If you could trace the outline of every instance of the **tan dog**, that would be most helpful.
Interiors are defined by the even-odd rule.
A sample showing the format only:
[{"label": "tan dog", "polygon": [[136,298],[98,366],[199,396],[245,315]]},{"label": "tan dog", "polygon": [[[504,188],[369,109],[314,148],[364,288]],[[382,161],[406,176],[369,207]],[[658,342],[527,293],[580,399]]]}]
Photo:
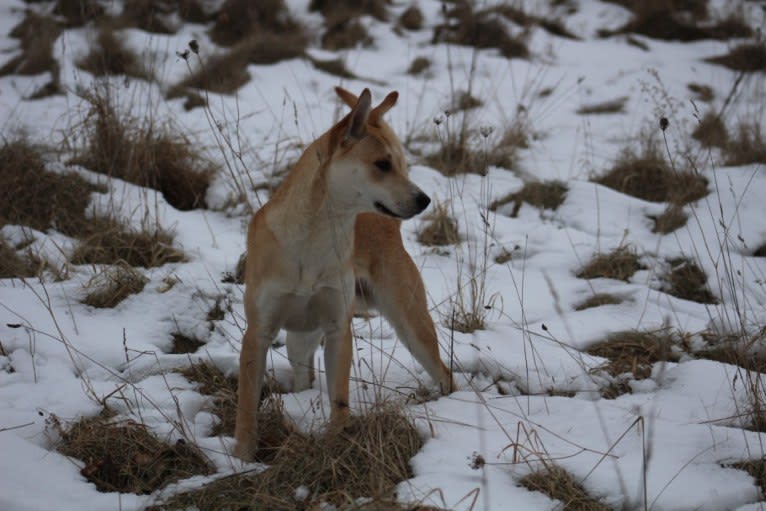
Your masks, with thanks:
[{"label": "tan dog", "polygon": [[235,455],[248,461],[254,458],[257,441],[256,420],[266,364],[267,350],[281,328],[287,329],[287,353],[294,372],[294,392],[309,388],[313,379],[313,355],[324,335],[325,365],[328,391],[332,406],[331,421],[342,422],[348,415],[350,369],[352,361],[351,321],[356,290],[362,290],[366,302],[378,308],[395,329],[398,336],[446,394],[454,387],[451,374],[440,358],[435,328],[428,311],[423,283],[415,264],[404,249],[399,222],[425,210],[431,199],[410,181],[401,143],[382,117],[396,102],[398,93],[392,92],[374,109],[368,88],[358,97],[338,87],[336,92],[353,110],[308,147],[271,199],[254,215],[250,223],[247,240],[245,311],[248,325],[241,348]]}]

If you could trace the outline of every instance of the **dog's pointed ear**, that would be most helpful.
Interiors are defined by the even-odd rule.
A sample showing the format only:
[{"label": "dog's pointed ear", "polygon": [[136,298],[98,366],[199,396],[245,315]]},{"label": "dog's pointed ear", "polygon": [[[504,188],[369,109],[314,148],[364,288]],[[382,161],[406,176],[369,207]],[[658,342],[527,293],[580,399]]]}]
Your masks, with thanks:
[{"label": "dog's pointed ear", "polygon": [[379,122],[382,116],[388,111],[396,104],[398,97],[398,91],[394,91],[389,93],[381,103],[371,111],[369,120],[371,124],[378,125]]},{"label": "dog's pointed ear", "polygon": [[365,88],[353,107],[349,116],[349,120],[346,135],[346,139],[361,139],[366,132],[366,125],[370,116],[371,102],[371,94],[369,89]]},{"label": "dog's pointed ear", "polygon": [[339,86],[334,88],[337,95],[345,104],[351,108],[355,106],[358,100],[357,96],[351,92]]}]

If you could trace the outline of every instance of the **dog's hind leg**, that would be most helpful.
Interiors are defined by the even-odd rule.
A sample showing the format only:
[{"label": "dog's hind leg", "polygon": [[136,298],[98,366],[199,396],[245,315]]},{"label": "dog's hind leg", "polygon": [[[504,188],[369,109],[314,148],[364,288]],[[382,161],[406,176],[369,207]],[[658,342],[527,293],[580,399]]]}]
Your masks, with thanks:
[{"label": "dog's hind leg", "polygon": [[446,395],[456,389],[450,371],[440,359],[438,339],[433,321],[429,313],[425,290],[420,274],[415,264],[407,253],[402,250],[398,255],[396,264],[386,264],[385,259],[381,260],[382,268],[368,276],[376,304],[380,312],[394,328],[399,338],[422,366],[439,386],[442,393]]},{"label": "dog's hind leg", "polygon": [[293,370],[293,385],[292,392],[298,392],[311,388],[315,377],[314,370],[314,355],[321,339],[322,334],[320,330],[308,332],[300,332],[288,331],[286,341],[288,358]]},{"label": "dog's hind leg", "polygon": [[244,334],[240,356],[240,366],[238,390],[238,401],[235,434],[236,445],[234,451],[234,455],[243,460],[250,461],[254,459],[257,448],[257,414],[260,402],[266,364],[266,354],[274,336],[258,334],[253,326],[249,326]]}]

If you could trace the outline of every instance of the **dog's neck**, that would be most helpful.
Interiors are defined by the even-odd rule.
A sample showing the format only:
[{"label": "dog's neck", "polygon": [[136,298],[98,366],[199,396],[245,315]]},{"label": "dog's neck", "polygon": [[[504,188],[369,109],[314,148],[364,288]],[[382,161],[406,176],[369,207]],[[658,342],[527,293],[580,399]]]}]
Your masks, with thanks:
[{"label": "dog's neck", "polygon": [[330,130],[319,138],[306,149],[298,162],[275,193],[272,203],[279,204],[279,207],[271,209],[268,214],[269,223],[282,242],[307,251],[321,251],[332,250],[341,257],[350,257],[353,248],[354,236],[354,223],[359,212],[343,203],[342,194],[334,190],[330,180],[331,148],[335,142],[332,138],[336,135]]}]

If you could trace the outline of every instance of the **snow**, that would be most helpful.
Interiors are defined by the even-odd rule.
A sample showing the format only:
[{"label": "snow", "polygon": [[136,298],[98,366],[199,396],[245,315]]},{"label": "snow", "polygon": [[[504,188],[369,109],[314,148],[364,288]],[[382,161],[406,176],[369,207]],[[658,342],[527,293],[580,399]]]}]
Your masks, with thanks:
[{"label": "snow", "polygon": [[[565,18],[566,26],[584,40],[567,40],[534,29],[530,61],[507,61],[492,49],[479,52],[472,93],[486,103],[471,114],[476,125],[496,127],[494,137],[518,115],[525,115],[535,136],[516,169],[490,168],[487,176],[469,175],[449,179],[412,159],[411,178],[437,201],[448,201],[458,220],[462,244],[439,251],[418,244],[417,233],[426,221],[423,215],[403,224],[404,243],[422,272],[446,361],[452,348],[459,391],[408,408],[428,441],[412,461],[414,477],[399,484],[397,497],[455,509],[560,509],[560,503],[518,485],[519,479],[549,459],[571,472],[591,494],[616,509],[690,510],[761,509],[763,498],[752,477],[729,464],[763,457],[763,434],[742,429],[738,418],[747,399],[740,369],[726,364],[683,357],[679,363],[656,364],[649,379],[631,382],[632,393],[608,400],[597,393],[608,382],[592,370],[604,361],[581,351],[614,331],[670,326],[695,334],[707,329],[757,329],[766,324],[766,260],[750,256],[766,239],[766,173],[762,164],[725,168],[715,153],[693,148],[699,170],[709,181],[710,195],[685,209],[689,223],[668,236],[653,234],[648,216],[662,213],[665,206],[630,197],[587,180],[608,167],[626,143],[638,148],[638,134],[667,115],[669,148],[679,162],[702,106],[689,101],[688,82],[711,84],[719,109],[736,75],[702,60],[727,51],[728,42],[671,43],[641,38],[649,52],[626,43],[623,37],[596,38],[597,29],[619,27],[630,15],[625,9],[609,3],[581,0],[579,12]],[[172,370],[203,358],[235,376],[244,320],[241,285],[221,283],[222,274],[232,271],[245,247],[246,216],[243,209],[176,211],[158,194],[112,179],[108,194],[92,194],[92,211],[116,207],[134,225],[155,221],[172,230],[189,261],[139,271],[150,280],[144,290],[111,309],[94,309],[79,302],[96,268],[76,266],[65,281],[0,280],[0,510],[143,509],[154,497],[99,492],[79,474],[81,464],[56,452],[51,416],[67,421],[99,413],[98,400],[127,388],[108,403],[122,416],[139,419],[162,438],[175,439],[180,422],[225,474],[237,463],[221,452],[233,439],[208,437],[215,420],[194,385]],[[376,45],[335,53],[312,48],[315,57],[342,58],[360,80],[339,80],[300,60],[248,68],[253,79],[234,96],[211,96],[211,111],[224,132],[237,133],[243,146],[242,160],[220,175],[208,194],[208,204],[221,207],[236,194],[232,176],[262,182],[331,125],[340,112],[332,88],[339,83],[355,92],[368,85],[379,100],[390,90],[400,91],[400,101],[387,118],[401,138],[438,131],[433,121],[450,103],[450,66],[458,89],[468,87],[472,49],[430,43],[431,27],[440,22],[441,2],[421,0],[426,29],[396,34],[388,24],[364,17]],[[54,143],[65,141],[88,106],[76,94],[95,80],[74,65],[93,35],[84,29],[71,29],[61,35],[54,48],[67,94],[38,101],[23,100],[47,77],[0,77],[0,129],[4,137],[18,130]],[[188,24],[169,37],[125,29],[125,40],[157,63],[161,85],[114,79],[115,98],[137,115],[150,113],[182,127],[220,163],[215,133],[201,109],[184,112],[181,100],[164,101],[161,91],[187,73],[186,63],[176,55],[194,37],[206,53],[214,51],[203,26]],[[381,318],[354,319],[357,351],[352,376],[352,410],[361,411],[381,396],[407,395],[433,384]],[[513,219],[505,208],[491,214],[486,300],[491,302],[486,329],[463,335],[443,326],[459,283],[465,284],[483,250],[482,214],[491,201],[517,190],[529,179],[560,179],[569,187],[565,201],[556,211],[542,211],[525,203]],[[694,257],[709,277],[708,285],[722,304],[704,305],[663,294],[658,279],[665,261],[682,255]],[[636,249],[647,267],[627,281],[576,279],[577,270],[594,254],[627,245]],[[320,427],[330,414],[322,380],[309,390],[284,395],[285,409],[303,428]],[[73,241],[58,233],[6,225],[1,235],[15,243],[32,239],[31,249],[59,263],[74,249]],[[763,120],[763,74],[744,81],[730,118]],[[12,57],[17,41],[6,36],[27,4],[6,1],[0,8],[0,64]],[[194,335],[207,343],[192,356],[167,354],[175,330]],[[580,106],[627,96],[624,113],[582,116],[575,113]],[[290,384],[285,346],[273,347],[268,368],[280,383]],[[573,307],[597,292],[622,297],[622,303],[577,311]],[[416,55],[433,60],[428,77],[411,77],[405,72]],[[310,26],[321,26],[321,17],[307,12],[305,0],[289,0],[292,11]],[[208,329],[207,312],[220,296],[232,309]],[[74,166],[88,181],[105,183],[102,176]],[[763,14],[750,4],[754,26],[762,26]],[[504,249],[513,254],[506,264],[493,261]],[[487,460],[483,467],[471,467],[476,454]],[[73,170],[61,163],[50,163],[52,171]],[[255,192],[249,198],[255,205],[268,197]],[[299,487],[295,499],[306,499],[308,489]],[[554,92],[543,98],[537,93],[551,86]]]}]

